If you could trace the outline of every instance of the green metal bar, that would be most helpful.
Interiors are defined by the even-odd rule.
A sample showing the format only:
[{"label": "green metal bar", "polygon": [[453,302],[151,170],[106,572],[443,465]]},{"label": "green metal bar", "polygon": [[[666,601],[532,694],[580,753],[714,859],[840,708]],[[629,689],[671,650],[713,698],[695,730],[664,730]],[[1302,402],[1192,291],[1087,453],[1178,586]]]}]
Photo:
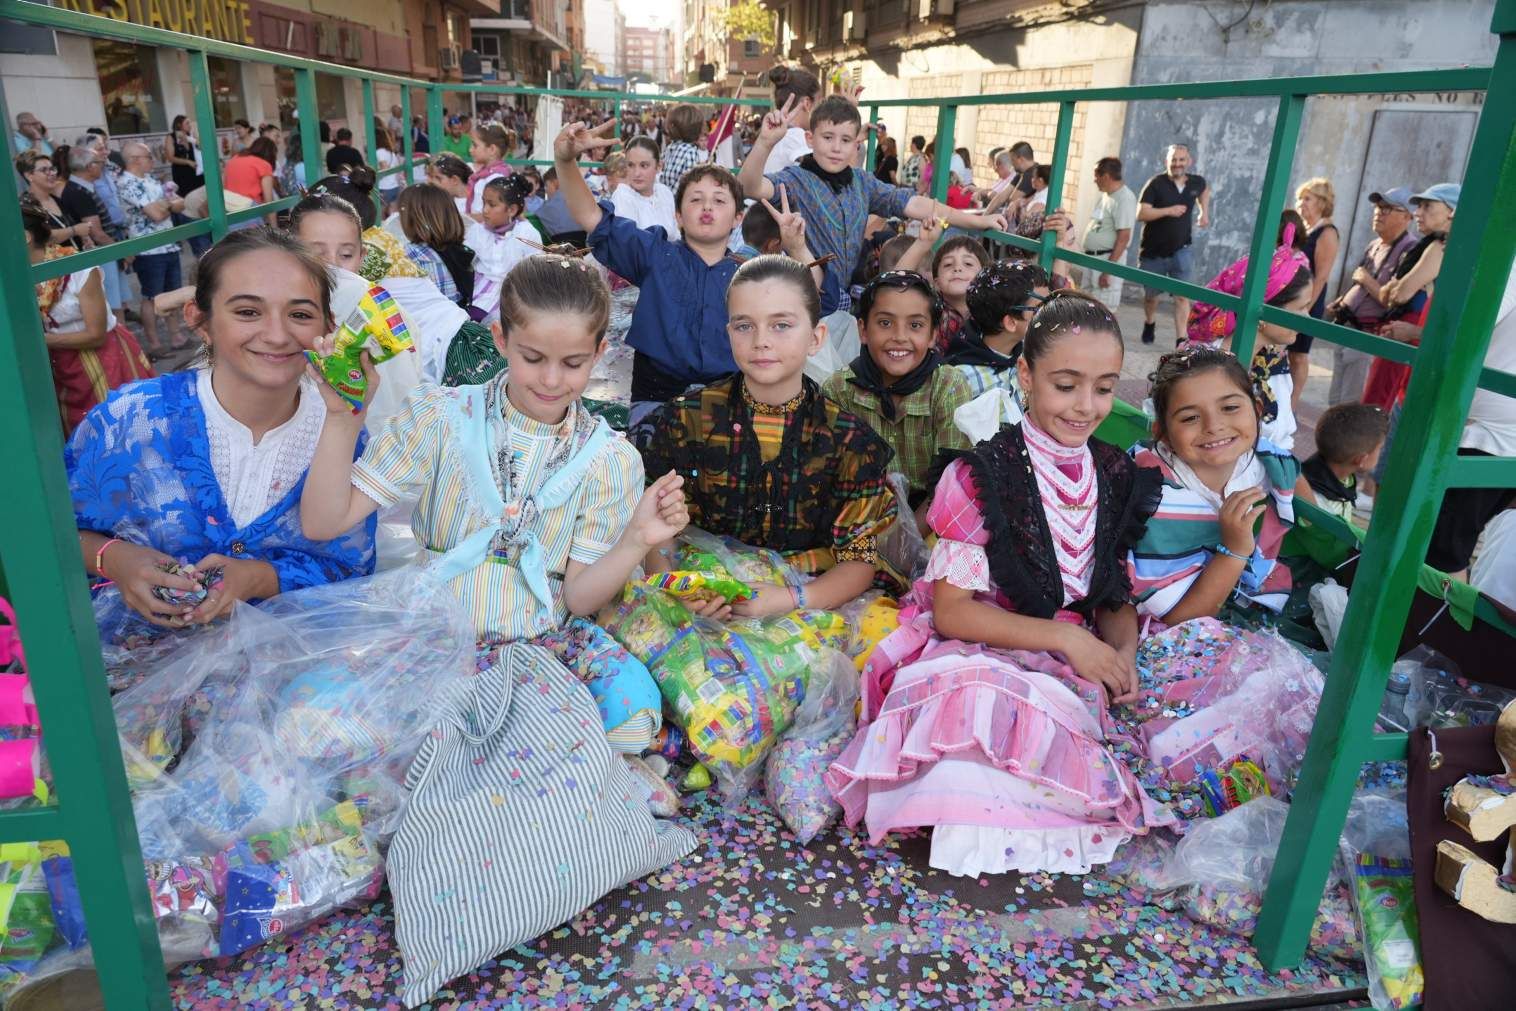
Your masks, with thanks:
[{"label": "green metal bar", "polygon": [[402,160],[408,172],[404,181],[408,186],[414,178],[412,171],[417,154],[414,148],[412,117],[411,88],[401,87],[401,113],[403,137],[394,139],[399,146],[397,153],[402,153]]},{"label": "green metal bar", "polygon": [[1458,210],[1479,229],[1452,233],[1423,339],[1422,354],[1442,367],[1413,371],[1400,426],[1416,438],[1395,440],[1354,584],[1370,591],[1351,595],[1254,939],[1265,965],[1275,969],[1296,963],[1303,953],[1356,781],[1363,740],[1372,727],[1411,601],[1472,396],[1516,249],[1516,1],[1499,0],[1493,24],[1501,37],[1469,159]]},{"label": "green metal bar", "polygon": [[[1059,209],[1067,165],[1075,108],[1074,101],[1065,101],[1060,104],[1053,152],[1050,167],[1050,178],[1048,192],[1048,208],[1054,210]],[[1046,228],[1040,238],[1039,265],[1046,271],[1051,271],[1054,261],[1053,256],[1058,237],[1052,230]]]},{"label": "green metal bar", "polygon": [[226,217],[228,225],[240,224],[245,221],[260,220],[264,217],[292,207],[300,201],[302,195],[294,194],[290,196],[281,198],[238,211],[228,213]]},{"label": "green metal bar", "polygon": [[1404,733],[1390,733],[1382,734],[1376,733],[1370,737],[1364,749],[1364,761],[1405,761],[1408,744],[1408,735]]},{"label": "green metal bar", "polygon": [[1260,307],[1259,317],[1261,321],[1288,327],[1330,343],[1363,351],[1401,364],[1414,364],[1418,353],[1417,346],[1357,330],[1265,304]]},{"label": "green metal bar", "polygon": [[[211,237],[218,242],[227,232],[225,197],[222,179],[222,170],[216,136],[212,88],[207,55],[203,50],[186,52],[190,71],[197,127],[202,143],[202,162],[207,205],[206,219],[211,223]],[[206,138],[210,139],[212,145],[208,149],[203,146]]]},{"label": "green metal bar", "polygon": [[65,834],[64,823],[58,807],[46,807],[26,808],[0,813],[0,844],[59,839]]},{"label": "green metal bar", "polygon": [[320,145],[319,109],[315,89],[314,72],[307,68],[298,68],[294,71],[298,113],[307,188],[312,187],[324,176],[324,160]]},{"label": "green metal bar", "polygon": [[434,150],[440,150],[445,134],[446,126],[442,94],[439,86],[433,85],[426,88],[427,114],[431,143]]},{"label": "green metal bar", "polygon": [[[103,667],[98,633],[84,579],[83,563],[63,461],[63,442],[53,381],[26,253],[16,173],[3,170],[0,191],[0,276],[8,281],[0,287],[0,427],[6,471],[14,486],[0,500],[0,559],[10,576],[7,587],[23,640],[59,807],[13,815],[0,832],[22,831],[40,840],[63,837],[68,843],[101,988],[111,1011],[169,1007],[169,995],[132,807]],[[12,132],[6,128],[2,144],[7,165],[14,158]],[[13,122],[0,94],[0,121]]]},{"label": "green metal bar", "polygon": [[1516,399],[1516,374],[1508,373],[1486,367],[1480,370],[1479,387],[1511,398]]},{"label": "green metal bar", "polygon": [[366,78],[361,82],[364,132],[366,139],[366,160],[370,166],[378,168],[377,141],[373,127],[375,119],[374,109],[373,80]]},{"label": "green metal bar", "polygon": [[932,198],[937,204],[946,205],[952,157],[954,153],[954,140],[958,106],[954,104],[945,104],[940,107],[938,115],[932,186]]},{"label": "green metal bar", "polygon": [[1305,100],[1304,93],[1286,95],[1279,100],[1273,137],[1251,241],[1248,268],[1241,296],[1243,305],[1237,315],[1231,348],[1239,360],[1245,363],[1252,360],[1260,306],[1264,299],[1269,270],[1279,228],[1279,220],[1284,207]]},{"label": "green metal bar", "polygon": [[1447,486],[1451,488],[1474,488],[1497,489],[1516,488],[1516,458],[1460,456],[1451,462]]},{"label": "green metal bar", "polygon": [[209,233],[212,222],[202,219],[172,228],[90,250],[75,253],[63,258],[46,261],[32,266],[30,275],[31,281],[38,282],[135,255],[158,246]]},{"label": "green metal bar", "polygon": [[[864,170],[872,174],[876,168],[878,143],[877,130],[867,130],[867,143]],[[876,126],[879,122],[879,114],[877,106],[871,104],[866,106],[867,112],[866,122]]]},{"label": "green metal bar", "polygon": [[[1188,282],[1180,281],[1107,259],[1060,247],[1054,247],[1053,258],[1130,280],[1152,288],[1198,301],[1203,301],[1234,312],[1240,312],[1243,299]],[[987,231],[985,235],[999,241],[1006,241],[1007,232]],[[1033,240],[1012,243],[1027,249],[1025,243]],[[1040,244],[1034,243],[1035,250],[1040,251]]]}]

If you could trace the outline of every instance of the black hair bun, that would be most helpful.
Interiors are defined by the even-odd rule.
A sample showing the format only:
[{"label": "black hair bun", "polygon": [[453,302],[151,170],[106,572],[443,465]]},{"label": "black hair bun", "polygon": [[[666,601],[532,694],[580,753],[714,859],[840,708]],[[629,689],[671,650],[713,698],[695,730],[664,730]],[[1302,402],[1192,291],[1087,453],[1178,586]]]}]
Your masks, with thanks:
[{"label": "black hair bun", "polygon": [[371,193],[376,183],[376,175],[373,169],[364,164],[352,168],[347,174],[348,182],[357,190],[366,194]]}]

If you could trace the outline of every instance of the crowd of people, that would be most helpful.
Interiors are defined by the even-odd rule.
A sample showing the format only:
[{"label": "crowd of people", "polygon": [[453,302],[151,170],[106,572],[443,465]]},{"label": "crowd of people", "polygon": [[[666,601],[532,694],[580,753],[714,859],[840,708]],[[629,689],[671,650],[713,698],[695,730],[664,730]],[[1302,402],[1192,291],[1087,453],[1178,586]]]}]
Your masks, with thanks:
[{"label": "crowd of people", "polygon": [[[858,647],[864,691],[856,732],[824,777],[846,818],[878,838],[907,826],[932,828],[931,864],[957,874],[1090,870],[1131,839],[1191,815],[1159,799],[1148,738],[1122,738],[1114,715],[1186,693],[1220,673],[1199,660],[1159,681],[1139,679],[1138,649],[1151,636],[1197,620],[1222,646],[1272,622],[1292,588],[1280,550],[1301,499],[1350,516],[1392,432],[1405,378],[1337,351],[1332,407],[1316,426],[1317,454],[1301,463],[1290,452],[1308,337],[1260,322],[1252,361],[1232,356],[1235,314],[1175,298],[1176,350],[1161,357],[1149,390],[1151,438],[1133,448],[1097,439],[1122,377],[1121,278],[1091,271],[1051,273],[983,232],[1058,233],[1058,241],[1119,264],[1135,242],[1143,269],[1190,281],[1193,228],[1208,225],[1211,191],[1182,144],[1134,196],[1114,155],[1094,164],[1098,201],[1078,237],[1027,142],[989,152],[997,181],[975,187],[967,149],[939,165],[934,141],[912,136],[903,159],[884,130],[874,171],[860,167],[867,130],[853,94],[828,94],[807,70],[776,68],[772,109],[738,135],[736,171],[715,161],[710,110],[689,104],[610,117],[572,103],[545,173],[509,164],[535,149],[523,109],[449,118],[419,180],[380,184],[346,128],[332,133],[325,177],[304,185],[301,156],[275,127],[240,124],[222,180],[252,206],[283,192],[288,167],[305,194],[286,218],[236,231],[198,256],[192,285],[182,285],[177,244],[135,256],[143,322],[176,305],[207,352],[193,369],[152,378],[131,336],[114,323],[124,290],[117,268],[93,268],[37,287],[63,408],[82,566],[147,635],[212,623],[235,605],[373,572],[376,512],[401,504],[497,667],[529,655],[534,679],[592,699],[605,731],[580,779],[591,797],[621,797],[629,782],[660,784],[666,765],[649,759],[666,712],[647,652],[612,642],[598,618],[639,575],[678,569],[678,539],[690,526],[781,557],[790,579],[688,599],[697,619],[727,624],[846,609],[872,591],[890,599],[885,627]],[[1263,294],[1268,304],[1415,341],[1459,196],[1455,184],[1373,193],[1376,236],[1346,291],[1328,301],[1326,279],[1338,245],[1330,182],[1310,179],[1281,223]],[[36,147],[19,155],[33,261],[168,228],[185,213],[204,158],[185,120],[158,152],[174,179],[160,182],[149,146],[128,142],[113,168],[103,135],[84,136],[58,161]],[[363,365],[367,392],[357,406],[307,368],[353,287],[381,286],[398,306],[419,353]],[[1450,573],[1467,569],[1481,527],[1510,504],[1510,492],[1448,493],[1428,557]],[[624,343],[633,351],[629,411],[583,398],[606,344],[614,289],[637,288]],[[1461,451],[1516,455],[1511,400],[1480,394]],[[1516,293],[1508,286],[1491,362],[1512,371]],[[536,693],[516,691],[502,746],[524,747]],[[93,353],[106,378],[85,391],[60,362]],[[501,872],[555,889],[528,846]],[[220,575],[201,604],[166,603],[213,568]],[[1237,295],[1246,262],[1230,265],[1208,287]],[[393,158],[399,108],[373,134]],[[1148,293],[1142,342],[1155,341],[1157,292]],[[515,791],[526,834],[542,802]],[[952,174],[945,205],[930,196],[942,171]]]}]

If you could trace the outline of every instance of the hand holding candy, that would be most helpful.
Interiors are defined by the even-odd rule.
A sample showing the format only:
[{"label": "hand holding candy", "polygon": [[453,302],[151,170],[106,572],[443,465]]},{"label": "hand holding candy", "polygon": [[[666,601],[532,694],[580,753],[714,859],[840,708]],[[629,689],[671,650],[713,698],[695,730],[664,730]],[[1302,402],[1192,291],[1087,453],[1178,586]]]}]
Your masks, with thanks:
[{"label": "hand holding candy", "polygon": [[157,595],[159,588],[191,594],[201,588],[192,577],[179,573],[176,559],[156,550],[118,540],[101,554],[101,575],[113,581],[127,606],[151,623],[166,628],[184,628],[186,617],[194,608],[167,603]]},{"label": "hand holding candy", "polygon": [[[307,372],[318,384],[327,412],[328,420],[345,417],[361,421],[379,386],[380,378],[367,350],[360,352],[360,364],[366,383],[366,388],[362,407],[355,411],[352,404],[328,382],[326,376],[315,362],[307,363]],[[326,357],[333,353],[334,336],[328,335],[317,340],[314,352],[319,356]]]},{"label": "hand holding candy", "polygon": [[205,600],[186,617],[191,624],[206,624],[228,613],[238,601],[259,599],[276,595],[280,591],[277,573],[269,563],[250,559],[234,559],[218,554],[211,554],[203,558],[191,568],[206,578],[219,569],[221,578],[207,578]]},{"label": "hand holding candy", "polygon": [[1223,503],[1219,518],[1222,544],[1231,552],[1245,559],[1252,556],[1255,545],[1254,525],[1266,506],[1266,500],[1261,488],[1254,487],[1231,493]]},{"label": "hand holding candy", "polygon": [[769,584],[755,587],[755,594],[753,598],[732,604],[732,613],[740,617],[759,618],[777,616],[796,609],[796,600],[787,586]]}]

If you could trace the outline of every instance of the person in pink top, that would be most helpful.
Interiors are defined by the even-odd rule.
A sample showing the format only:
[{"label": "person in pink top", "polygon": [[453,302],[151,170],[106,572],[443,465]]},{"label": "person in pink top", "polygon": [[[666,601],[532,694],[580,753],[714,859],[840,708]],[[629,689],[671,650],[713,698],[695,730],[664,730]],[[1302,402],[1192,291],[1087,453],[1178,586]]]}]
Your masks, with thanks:
[{"label": "person in pink top", "polygon": [[1055,291],[1031,320],[1018,367],[1026,417],[947,464],[926,519],[938,538],[927,569],[901,611],[901,627],[877,647],[864,670],[862,728],[825,776],[850,825],[864,820],[874,843],[895,829],[933,825],[931,866],[964,875],[1020,870],[1081,873],[1111,859],[1121,842],[1174,819],[1168,809],[1153,803],[1107,744],[1113,729],[1107,706],[1137,698],[1138,621],[1124,560],[1159,501],[1160,475],[1091,435],[1112,408],[1124,352],[1119,328],[1111,311],[1087,294]]}]

